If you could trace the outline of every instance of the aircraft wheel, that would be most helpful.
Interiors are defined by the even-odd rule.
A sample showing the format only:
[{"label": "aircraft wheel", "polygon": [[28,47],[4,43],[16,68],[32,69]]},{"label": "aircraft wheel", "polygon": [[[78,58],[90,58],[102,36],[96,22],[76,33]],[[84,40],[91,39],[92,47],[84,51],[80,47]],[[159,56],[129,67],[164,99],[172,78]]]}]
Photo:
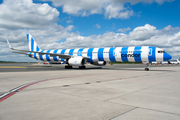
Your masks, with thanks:
[{"label": "aircraft wheel", "polygon": [[85,66],[79,66],[79,69],[85,69],[87,67]]},{"label": "aircraft wheel", "polygon": [[72,66],[65,66],[65,69],[72,69]]},{"label": "aircraft wheel", "polygon": [[149,68],[145,68],[145,71],[149,71]]}]

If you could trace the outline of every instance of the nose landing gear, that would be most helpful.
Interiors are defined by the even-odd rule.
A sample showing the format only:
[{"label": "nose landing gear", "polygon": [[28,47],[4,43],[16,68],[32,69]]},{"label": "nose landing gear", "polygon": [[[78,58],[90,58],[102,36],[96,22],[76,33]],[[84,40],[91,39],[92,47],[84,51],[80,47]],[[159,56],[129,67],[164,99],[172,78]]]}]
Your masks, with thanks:
[{"label": "nose landing gear", "polygon": [[149,71],[149,63],[146,63],[146,68],[143,70],[148,71]]},{"label": "nose landing gear", "polygon": [[149,71],[149,68],[145,68],[145,71]]}]

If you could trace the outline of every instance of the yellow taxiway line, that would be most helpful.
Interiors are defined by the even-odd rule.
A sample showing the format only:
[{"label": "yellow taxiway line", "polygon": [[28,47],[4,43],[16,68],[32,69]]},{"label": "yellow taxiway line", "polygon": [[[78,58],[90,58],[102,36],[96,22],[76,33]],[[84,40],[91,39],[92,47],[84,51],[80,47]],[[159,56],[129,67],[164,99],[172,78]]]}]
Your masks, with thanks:
[{"label": "yellow taxiway line", "polygon": [[0,68],[26,68],[28,67],[20,66],[0,66]]}]

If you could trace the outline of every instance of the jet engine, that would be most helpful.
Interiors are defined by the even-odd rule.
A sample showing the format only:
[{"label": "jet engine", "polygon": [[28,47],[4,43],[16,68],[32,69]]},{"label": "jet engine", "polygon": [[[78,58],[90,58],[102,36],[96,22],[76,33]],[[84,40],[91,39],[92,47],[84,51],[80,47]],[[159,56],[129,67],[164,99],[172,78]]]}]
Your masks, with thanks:
[{"label": "jet engine", "polygon": [[90,63],[97,66],[105,66],[106,64],[106,62],[104,61],[100,61],[96,62]]},{"label": "jet engine", "polygon": [[83,57],[79,56],[75,57],[73,57],[69,59],[67,63],[71,66],[84,66],[85,63],[85,59]]}]

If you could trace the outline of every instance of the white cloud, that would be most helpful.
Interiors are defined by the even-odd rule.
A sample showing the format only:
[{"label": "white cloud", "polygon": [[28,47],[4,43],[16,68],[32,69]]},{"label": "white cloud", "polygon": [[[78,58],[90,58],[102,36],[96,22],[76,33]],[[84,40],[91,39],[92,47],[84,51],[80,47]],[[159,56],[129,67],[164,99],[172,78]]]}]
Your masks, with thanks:
[{"label": "white cloud", "polygon": [[129,34],[129,38],[133,40],[139,40],[137,41],[141,40],[145,40],[151,38],[151,37],[156,35],[158,32],[159,31],[155,29],[157,28],[148,24],[144,25],[146,26],[141,26],[137,27],[131,32]]},{"label": "white cloud", "polygon": [[[136,28],[131,32],[128,34],[120,33],[108,32],[101,35],[96,35],[85,37],[79,35],[71,36],[73,37],[68,37],[66,41],[63,44],[63,46],[67,46],[70,47],[69,44],[73,42],[73,43],[76,47],[80,46],[89,47],[90,44],[90,47],[94,47],[111,46],[115,46],[113,45],[120,46],[125,46],[144,45],[150,45],[164,47],[168,47],[172,45],[168,42],[170,42],[169,40],[175,36],[173,35],[169,35],[163,34],[160,32],[158,31],[163,31],[163,29],[161,30],[157,30],[155,27],[148,24],[144,25],[146,26],[141,26]],[[144,30],[145,31],[144,34],[142,34],[140,33]],[[140,39],[137,39],[138,38]]]},{"label": "white cloud", "polygon": [[97,29],[100,29],[102,27],[98,24],[95,25]]},{"label": "white cloud", "polygon": [[[41,0],[44,1],[52,1],[55,7],[56,6],[60,6],[63,8],[63,12],[70,14],[76,15],[87,16],[93,14],[104,14],[105,17],[109,19],[113,18],[122,19],[127,19],[132,16],[134,15],[133,9],[132,11],[131,8],[128,7],[126,3],[130,3],[132,5],[142,2],[146,4],[150,4],[154,2],[155,2],[159,4],[163,4],[165,2],[170,2],[174,0]],[[123,5],[126,4],[126,6]]]},{"label": "white cloud", "polygon": [[66,23],[69,23],[67,24],[72,23],[74,22],[71,20],[67,20]]},{"label": "white cloud", "polygon": [[[163,30],[166,29],[167,29],[168,26],[164,28],[159,30],[154,26],[147,24],[146,25],[137,27],[128,34],[122,33],[120,33],[108,32],[101,35],[94,35],[86,37],[78,35],[79,34],[74,34],[74,36],[67,37],[65,42],[63,43],[61,43],[60,47],[70,48],[89,47],[107,47],[107,46],[111,47],[115,45],[116,47],[119,46],[141,46],[145,45],[149,46],[154,46],[159,47],[164,49],[169,53],[173,55],[175,55],[175,51],[174,50],[180,51],[180,49],[178,49],[180,45],[180,28],[176,27],[169,29],[167,30],[172,33],[173,29],[177,29],[179,30],[178,32],[174,32],[174,34],[166,34],[167,33]],[[180,55],[180,52],[177,53]]]},{"label": "white cloud", "polygon": [[[2,4],[0,4],[0,45],[1,49],[0,54],[0,60],[13,60],[20,61],[18,60],[24,61],[31,60],[30,58],[19,55],[19,57],[15,54],[12,54],[5,40],[7,38],[11,42],[13,47],[20,49],[28,50],[28,47],[26,38],[26,34],[28,33],[32,34],[33,38],[34,38],[41,49],[56,49],[69,48],[92,47],[103,47],[110,46],[108,47],[115,46],[133,46],[150,45],[159,47],[163,48],[171,54],[175,56],[175,52],[180,53],[180,27],[173,27],[170,25],[162,29],[158,29],[154,26],[147,24],[143,26],[138,26],[129,33],[128,34],[122,33],[108,32],[103,34],[97,35],[93,35],[85,37],[80,35],[80,33],[76,33],[70,32],[74,29],[74,25],[70,25],[65,27],[57,24],[56,21],[58,18],[59,12],[55,9],[46,4],[38,4],[32,3],[32,0],[21,0],[17,1],[13,0],[7,0]],[[89,11],[85,10],[85,14],[94,13],[98,13],[99,9],[98,5],[93,6],[94,0],[88,3],[91,7],[88,8]],[[118,13],[108,13],[111,17],[115,16],[117,17],[121,10],[127,10],[122,7]],[[103,5],[103,9],[109,5],[115,6],[110,3]],[[118,30],[122,32],[130,29],[128,28]],[[58,41],[65,39],[67,40],[64,42],[58,43]],[[86,4],[82,1],[81,5],[85,5],[84,8],[86,8]],[[81,10],[81,7],[79,6],[78,10]],[[94,7],[93,10],[89,8]],[[101,0],[97,2],[102,2]],[[74,2],[74,7],[76,4]],[[141,2],[140,1],[135,2]]]},{"label": "white cloud", "polygon": [[44,26],[46,26],[53,23],[58,20],[59,13],[56,9],[51,7],[47,4],[36,4],[31,1],[33,0],[6,0],[2,3],[4,4],[0,4],[0,26],[4,28],[12,29],[23,28],[41,28]]},{"label": "white cloud", "polygon": [[121,28],[116,31],[118,32],[125,32],[131,30],[131,28],[129,27],[125,28],[121,29],[123,28]]},{"label": "white cloud", "polygon": [[[147,24],[146,25],[137,27],[128,34],[123,33],[119,33],[109,32],[99,35],[93,35],[85,37],[80,35],[77,33],[68,32],[70,31],[68,30],[72,30],[73,26],[69,26],[65,28],[61,26],[55,25],[51,27],[50,27],[46,30],[17,30],[12,32],[8,37],[10,41],[15,40],[13,45],[12,43],[12,47],[13,46],[20,49],[25,49],[25,51],[28,47],[25,34],[27,32],[31,33],[39,46],[40,46],[41,49],[55,49],[70,48],[74,48],[95,47],[108,47],[117,46],[115,47],[122,46],[134,46],[149,45],[159,47],[164,49],[169,53],[172,55],[177,56],[180,52],[180,28],[179,31],[174,33],[175,34],[166,34],[165,30],[169,30],[169,32],[174,29],[177,27],[171,27],[171,29],[167,29],[168,26],[164,28],[159,30],[154,26]],[[6,45],[5,40],[0,42],[2,50],[4,50],[0,52],[1,58],[2,58],[6,59],[9,54],[9,57],[13,55],[14,54],[10,54],[10,51],[7,44]],[[64,42],[58,43],[56,42],[60,40],[65,38],[67,40]],[[23,56],[22,59],[27,60]],[[19,60],[19,57],[15,59]]]},{"label": "white cloud", "polygon": [[[169,43],[173,46],[180,46],[180,30],[179,32],[174,34],[174,35],[169,41]],[[180,51],[180,50],[179,49],[179,51]]]},{"label": "white cloud", "polygon": [[162,33],[163,35],[163,33],[170,34],[170,35],[178,32],[180,29],[179,27],[173,27],[170,25],[169,25],[166,27],[161,31]]},{"label": "white cloud", "polygon": [[[51,47],[53,42],[54,44],[55,42],[70,36],[73,36],[74,33],[69,32],[74,29],[74,25],[70,25],[66,27],[61,26],[56,23],[58,19],[59,13],[56,8],[52,8],[47,4],[36,4],[31,1],[33,0],[17,0],[19,1],[11,0],[7,0],[0,4],[0,45],[1,49],[0,54],[1,58],[0,60],[6,60],[6,58],[10,58],[10,56],[16,56],[12,54],[6,42],[6,38],[11,42],[12,46],[18,49],[22,49],[27,50],[28,46],[26,38],[26,34],[28,33],[32,34],[35,39],[36,39],[38,44],[44,49],[49,49],[50,47],[46,44],[51,43],[50,45]],[[19,59],[18,57],[11,60],[15,59]],[[21,56],[23,55],[15,55],[17,56]],[[23,56],[22,60],[24,59],[25,60]],[[53,47],[50,48],[53,49]]]},{"label": "white cloud", "polygon": [[105,11],[105,13],[104,13],[106,18],[110,18],[109,19],[113,18],[117,18],[126,19],[133,15],[133,11],[131,10],[126,9],[128,8],[124,8],[123,4],[116,5],[110,4],[108,4],[108,5],[104,7]]}]

